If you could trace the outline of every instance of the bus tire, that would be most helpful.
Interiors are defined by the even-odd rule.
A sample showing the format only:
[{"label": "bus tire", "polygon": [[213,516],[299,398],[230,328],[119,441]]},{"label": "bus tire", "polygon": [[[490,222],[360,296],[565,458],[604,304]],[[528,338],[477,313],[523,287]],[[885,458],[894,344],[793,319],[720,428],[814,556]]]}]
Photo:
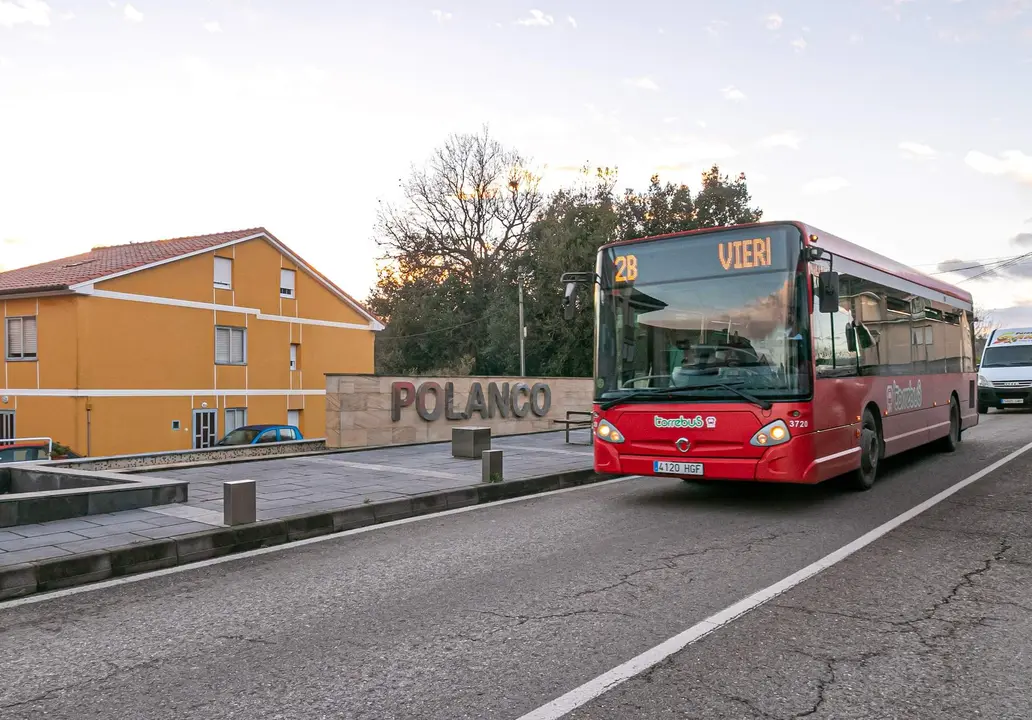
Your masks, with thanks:
[{"label": "bus tire", "polygon": [[950,417],[949,432],[945,437],[940,439],[939,445],[943,452],[955,452],[961,440],[961,422],[959,405],[955,397],[951,397],[950,408]]},{"label": "bus tire", "polygon": [[861,454],[859,467],[851,473],[849,485],[856,491],[866,491],[871,489],[875,483],[881,455],[881,439],[878,423],[870,409],[864,410],[861,428],[860,449]]}]

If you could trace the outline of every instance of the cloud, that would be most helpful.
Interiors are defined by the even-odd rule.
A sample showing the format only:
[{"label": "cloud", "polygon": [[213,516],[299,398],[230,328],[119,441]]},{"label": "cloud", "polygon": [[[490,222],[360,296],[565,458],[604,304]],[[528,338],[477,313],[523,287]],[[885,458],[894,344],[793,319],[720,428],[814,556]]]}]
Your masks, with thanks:
[{"label": "cloud", "polygon": [[210,33],[221,33],[222,29],[220,23],[217,21],[210,21],[203,24],[203,29]]},{"label": "cloud", "polygon": [[853,32],[855,33],[851,33],[848,39],[849,44],[853,45],[857,45],[863,43],[864,38],[862,34],[857,32]]},{"label": "cloud", "polygon": [[647,90],[656,91],[660,89],[658,85],[651,77],[642,77],[628,80],[626,82],[631,85],[638,88]]},{"label": "cloud", "polygon": [[776,13],[771,13],[765,20],[765,24],[768,29],[774,31],[780,29],[783,25],[784,21],[782,16]]},{"label": "cloud", "polygon": [[578,27],[576,19],[572,16],[567,16],[567,22],[575,29]]},{"label": "cloud", "polygon": [[142,12],[138,10],[131,4],[127,3],[124,8],[124,12],[123,13],[126,20],[130,22],[137,23],[142,22],[144,17]]},{"label": "cloud", "polygon": [[766,149],[783,148],[798,150],[802,139],[797,133],[789,131],[770,135],[762,139],[757,143],[759,147]]},{"label": "cloud", "polygon": [[25,24],[45,27],[50,25],[51,9],[47,3],[40,0],[0,0],[0,27],[13,27],[20,24]]},{"label": "cloud", "polygon": [[904,141],[899,143],[898,147],[904,158],[913,159],[931,160],[937,158],[937,151],[925,144],[909,141]]},{"label": "cloud", "polygon": [[746,96],[743,92],[732,85],[730,85],[721,90],[724,99],[737,102],[746,100]]},{"label": "cloud", "polygon": [[697,120],[697,125],[701,128],[705,129],[707,126],[707,124],[705,120]]},{"label": "cloud", "polygon": [[554,25],[554,18],[550,15],[548,15],[537,9],[530,9],[530,17],[518,19],[515,24],[525,26],[549,26]]},{"label": "cloud", "polygon": [[1032,157],[1018,150],[1008,150],[1001,152],[997,158],[979,151],[970,151],[965,158],[966,164],[977,172],[989,175],[1009,177],[1023,183],[1032,184]]},{"label": "cloud", "polygon": [[966,280],[984,281],[1017,280],[1032,280],[1032,263],[1027,258],[1007,265],[1018,257],[1032,251],[1032,233],[1024,232],[1011,237],[1008,244],[1017,251],[1014,257],[997,258],[991,261],[952,259],[939,263],[937,269],[939,273],[957,275]]},{"label": "cloud", "polygon": [[830,177],[818,178],[805,183],[802,188],[802,193],[808,195],[815,195],[832,193],[844,189],[850,185],[849,181],[839,176],[832,176]]},{"label": "cloud", "polygon": [[806,40],[802,38],[797,38],[791,42],[791,46],[798,52],[803,52],[806,48],[808,44]]},{"label": "cloud", "polygon": [[679,162],[674,165],[664,166],[667,170],[680,169],[685,169],[701,162],[709,162],[727,159],[738,156],[739,152],[733,147],[726,143],[718,141],[712,141],[694,136],[673,136],[665,139],[662,145],[663,155],[679,158]]},{"label": "cloud", "polygon": [[713,37],[719,37],[721,29],[727,27],[728,25],[727,21],[717,20],[712,20],[706,27],[706,32]]},{"label": "cloud", "polygon": [[431,13],[439,23],[450,21],[453,17],[451,12],[446,12],[439,9],[435,9],[431,11]]}]

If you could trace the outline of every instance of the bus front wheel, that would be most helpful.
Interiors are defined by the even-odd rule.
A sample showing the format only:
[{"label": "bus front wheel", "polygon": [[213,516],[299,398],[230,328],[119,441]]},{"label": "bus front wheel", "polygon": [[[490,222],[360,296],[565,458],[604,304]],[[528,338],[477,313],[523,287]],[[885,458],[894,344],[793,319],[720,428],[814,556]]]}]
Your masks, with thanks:
[{"label": "bus front wheel", "polygon": [[866,491],[872,488],[876,479],[881,453],[881,441],[877,423],[872,412],[868,409],[864,411],[862,422],[860,442],[860,465],[852,474],[850,479],[852,488],[859,491]]}]

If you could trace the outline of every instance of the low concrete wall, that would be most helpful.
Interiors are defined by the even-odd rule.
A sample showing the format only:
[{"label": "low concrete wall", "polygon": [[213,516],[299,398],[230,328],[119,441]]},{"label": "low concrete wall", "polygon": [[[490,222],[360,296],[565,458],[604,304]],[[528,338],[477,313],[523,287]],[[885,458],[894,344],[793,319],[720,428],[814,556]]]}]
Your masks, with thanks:
[{"label": "low concrete wall", "polygon": [[25,463],[4,468],[4,475],[7,479],[9,493],[0,495],[0,527],[9,527],[181,502],[188,500],[188,482],[184,480],[167,480],[155,478],[132,478],[119,474],[56,468],[51,464]]},{"label": "low concrete wall", "polygon": [[169,466],[188,463],[216,463],[242,459],[270,457],[320,451],[326,449],[325,439],[319,438],[299,441],[213,448],[202,450],[185,450],[154,453],[85,458],[57,461],[48,464],[53,467],[97,471],[111,471],[143,469],[159,466]]},{"label": "low concrete wall", "polygon": [[494,436],[513,435],[563,429],[553,421],[566,419],[566,411],[591,411],[594,381],[590,378],[421,377],[352,375],[327,375],[326,413],[326,447],[343,448],[448,441],[454,426],[473,425],[490,427]]}]

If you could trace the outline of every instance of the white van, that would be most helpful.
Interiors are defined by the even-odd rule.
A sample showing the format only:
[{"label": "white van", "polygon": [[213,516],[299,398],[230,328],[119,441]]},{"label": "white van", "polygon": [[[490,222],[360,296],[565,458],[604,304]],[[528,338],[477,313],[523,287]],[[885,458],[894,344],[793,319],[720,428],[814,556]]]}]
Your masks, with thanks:
[{"label": "white van", "polygon": [[1006,328],[993,331],[986,343],[978,369],[978,412],[984,414],[991,408],[1032,407],[1032,328]]}]

